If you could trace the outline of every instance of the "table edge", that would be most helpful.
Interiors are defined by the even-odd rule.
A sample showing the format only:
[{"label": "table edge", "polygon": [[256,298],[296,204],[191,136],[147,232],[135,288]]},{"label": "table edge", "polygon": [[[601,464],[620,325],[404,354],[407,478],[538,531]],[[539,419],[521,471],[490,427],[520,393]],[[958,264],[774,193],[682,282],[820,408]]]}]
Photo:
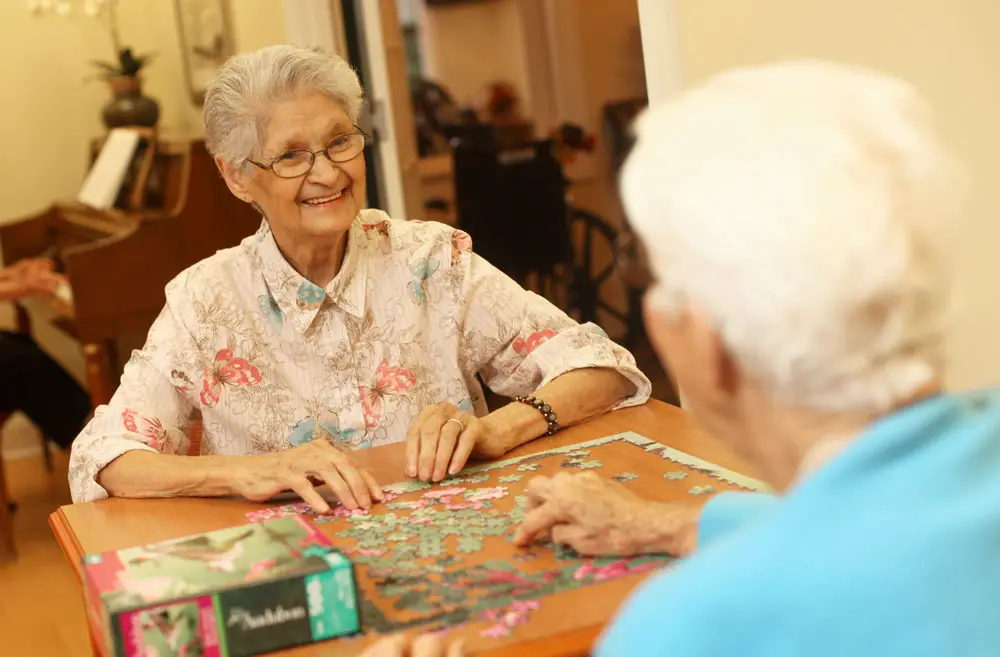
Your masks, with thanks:
[{"label": "table edge", "polygon": [[78,581],[82,584],[81,562],[84,555],[83,549],[64,512],[62,506],[48,516],[48,523],[64,555],[73,569]]},{"label": "table edge", "polygon": [[544,657],[586,657],[590,654],[594,644],[603,630],[604,626],[600,623],[558,634],[522,641],[514,644],[474,653],[480,657],[524,657],[524,655],[544,655]]}]

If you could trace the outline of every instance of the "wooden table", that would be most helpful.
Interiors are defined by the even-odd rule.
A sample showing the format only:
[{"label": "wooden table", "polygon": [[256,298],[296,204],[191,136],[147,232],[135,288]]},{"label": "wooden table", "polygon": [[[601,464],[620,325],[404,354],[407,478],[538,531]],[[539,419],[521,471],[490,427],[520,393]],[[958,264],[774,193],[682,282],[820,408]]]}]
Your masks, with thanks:
[{"label": "wooden table", "polygon": [[[63,506],[50,516],[50,524],[67,558],[80,577],[83,555],[154,542],[246,523],[245,513],[266,506],[232,499],[175,499],[153,500],[110,499],[92,503]],[[655,400],[643,406],[615,412],[563,431],[553,437],[536,440],[511,453],[515,456],[631,430],[651,439],[733,470],[744,472],[749,471],[732,453],[696,426],[689,413]],[[555,631],[545,638],[473,653],[495,657],[534,655],[548,657],[578,657],[587,655],[593,642],[624,598],[643,579],[639,574],[589,587],[580,591],[600,589],[599,594],[585,596],[588,607],[600,605],[603,622]],[[369,467],[380,482],[387,484],[404,480],[404,444],[400,443],[356,452],[355,456],[364,466]],[[280,653],[304,657],[332,657],[357,654],[360,644],[354,641],[344,644],[333,641],[306,646]],[[656,499],[655,483],[650,483],[651,490],[642,492]],[[572,611],[567,609],[567,617],[572,617]]]}]

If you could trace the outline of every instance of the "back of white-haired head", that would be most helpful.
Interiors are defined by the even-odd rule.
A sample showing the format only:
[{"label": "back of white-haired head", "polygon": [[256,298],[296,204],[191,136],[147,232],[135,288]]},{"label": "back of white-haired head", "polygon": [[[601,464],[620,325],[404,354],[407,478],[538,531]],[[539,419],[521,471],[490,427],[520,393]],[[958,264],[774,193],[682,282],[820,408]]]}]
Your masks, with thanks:
[{"label": "back of white-haired head", "polygon": [[795,62],[723,73],[667,104],[648,110],[636,123],[636,143],[622,172],[622,195],[630,221],[644,242],[658,284],[650,291],[652,305],[668,313],[679,313],[687,302],[699,307],[712,321],[742,369],[786,403],[823,410],[886,410],[940,375],[943,364],[943,333],[949,293],[949,270],[943,240],[960,211],[964,192],[964,173],[936,136],[928,110],[910,85],[864,69],[819,62]]},{"label": "back of white-haired head", "polygon": [[321,92],[340,102],[350,119],[356,122],[361,110],[363,92],[357,74],[343,58],[316,48],[310,49],[289,45],[275,45],[252,52],[231,57],[222,67],[207,88],[203,112],[206,144],[209,152],[234,166],[242,164],[256,152],[263,142],[271,103],[302,93]]}]

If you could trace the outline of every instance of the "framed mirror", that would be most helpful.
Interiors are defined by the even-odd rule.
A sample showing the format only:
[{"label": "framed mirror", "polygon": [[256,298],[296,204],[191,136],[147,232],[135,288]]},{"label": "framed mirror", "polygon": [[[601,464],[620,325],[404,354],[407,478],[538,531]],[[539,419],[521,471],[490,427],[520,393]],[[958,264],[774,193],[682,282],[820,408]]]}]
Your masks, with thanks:
[{"label": "framed mirror", "polygon": [[206,86],[218,69],[235,51],[229,0],[174,0],[175,10],[182,53],[182,67],[192,101],[197,105],[203,104]]}]

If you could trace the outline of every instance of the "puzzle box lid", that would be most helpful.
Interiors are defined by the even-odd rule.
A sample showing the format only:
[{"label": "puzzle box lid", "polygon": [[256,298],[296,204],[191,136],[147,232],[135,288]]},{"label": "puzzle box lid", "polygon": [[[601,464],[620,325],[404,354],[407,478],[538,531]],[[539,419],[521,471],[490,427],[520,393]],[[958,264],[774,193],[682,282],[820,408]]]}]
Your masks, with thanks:
[{"label": "puzzle box lid", "polygon": [[[307,519],[296,516],[279,518],[156,543],[84,556],[83,566],[86,585],[103,600],[109,611],[120,611],[237,587],[251,586],[262,582],[278,580],[336,568],[336,564],[324,559],[323,555],[334,551],[328,539]],[[342,557],[345,567],[350,561]]]}]

